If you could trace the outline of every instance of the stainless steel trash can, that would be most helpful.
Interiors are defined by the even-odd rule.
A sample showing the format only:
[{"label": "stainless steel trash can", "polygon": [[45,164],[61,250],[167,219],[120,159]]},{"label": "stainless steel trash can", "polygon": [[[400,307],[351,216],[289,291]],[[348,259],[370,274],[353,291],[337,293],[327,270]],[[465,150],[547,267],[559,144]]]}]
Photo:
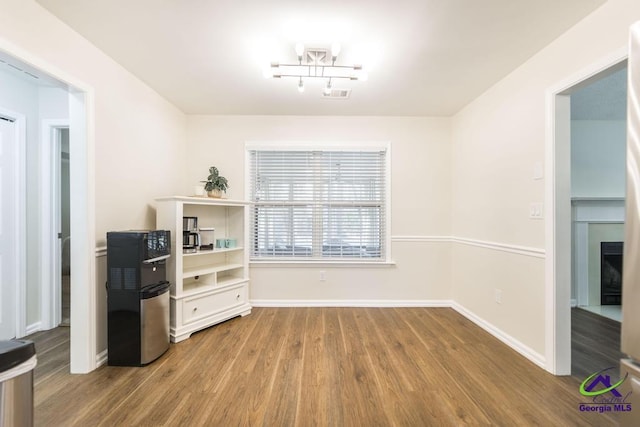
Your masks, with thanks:
[{"label": "stainless steel trash can", "polygon": [[0,427],[27,426],[33,426],[34,418],[33,383],[33,371],[37,363],[35,348],[33,342],[25,340],[12,340],[8,341],[0,341]]},{"label": "stainless steel trash can", "polygon": [[170,341],[170,300],[169,293],[170,285],[168,281],[157,285],[145,288],[140,293],[141,348],[141,354],[140,361],[142,365],[148,364],[158,358],[168,350]]}]

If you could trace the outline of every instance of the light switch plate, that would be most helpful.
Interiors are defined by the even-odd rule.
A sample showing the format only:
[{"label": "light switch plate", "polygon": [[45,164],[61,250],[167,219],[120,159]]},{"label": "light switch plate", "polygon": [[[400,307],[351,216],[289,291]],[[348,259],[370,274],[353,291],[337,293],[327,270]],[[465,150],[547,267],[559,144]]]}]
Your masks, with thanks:
[{"label": "light switch plate", "polygon": [[537,202],[532,202],[530,205],[530,213],[529,218],[532,219],[542,219],[543,217],[543,203]]},{"label": "light switch plate", "polygon": [[534,163],[533,172],[533,179],[535,180],[539,180],[543,178],[543,166],[542,162],[536,162]]}]

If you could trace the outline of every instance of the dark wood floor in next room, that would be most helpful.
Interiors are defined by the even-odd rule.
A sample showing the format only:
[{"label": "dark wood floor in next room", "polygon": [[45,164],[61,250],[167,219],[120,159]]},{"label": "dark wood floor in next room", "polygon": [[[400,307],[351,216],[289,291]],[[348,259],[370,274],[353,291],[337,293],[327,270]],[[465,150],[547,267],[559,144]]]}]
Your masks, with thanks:
[{"label": "dark wood floor in next room", "polygon": [[[36,369],[35,404],[36,426],[190,425],[223,426],[265,425],[270,426],[459,426],[463,425],[546,426],[615,426],[617,420],[606,414],[579,412],[579,383],[574,377],[555,377],[532,363],[453,310],[446,308],[254,308],[252,315],[231,320],[193,335],[190,339],[174,345],[157,361],[143,368],[102,366],[88,375],[69,375],[65,369],[44,363]],[[68,344],[39,343],[35,345],[54,359],[68,350]]]},{"label": "dark wood floor in next room", "polygon": [[571,312],[572,332],[572,376],[581,381],[593,373],[609,367],[619,367],[619,360],[624,357],[620,349],[620,343],[621,323],[579,308],[573,308]]}]

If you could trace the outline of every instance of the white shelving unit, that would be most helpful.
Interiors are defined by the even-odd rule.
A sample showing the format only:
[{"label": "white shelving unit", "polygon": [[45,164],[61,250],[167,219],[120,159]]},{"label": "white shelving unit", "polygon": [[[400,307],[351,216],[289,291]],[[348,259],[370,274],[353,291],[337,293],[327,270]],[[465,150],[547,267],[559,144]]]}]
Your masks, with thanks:
[{"label": "white shelving unit", "polygon": [[[170,334],[172,342],[178,342],[189,338],[192,333],[237,316],[250,315],[251,307],[248,301],[249,289],[247,240],[248,210],[248,202],[235,200],[195,197],[170,196],[157,198],[156,225],[157,229],[166,229],[171,231],[172,256],[167,263],[167,275],[171,285],[171,303]],[[183,220],[185,216],[198,217],[198,227],[215,227],[215,239],[223,238],[236,239],[238,247],[207,250],[200,250],[194,253],[183,253]]]}]

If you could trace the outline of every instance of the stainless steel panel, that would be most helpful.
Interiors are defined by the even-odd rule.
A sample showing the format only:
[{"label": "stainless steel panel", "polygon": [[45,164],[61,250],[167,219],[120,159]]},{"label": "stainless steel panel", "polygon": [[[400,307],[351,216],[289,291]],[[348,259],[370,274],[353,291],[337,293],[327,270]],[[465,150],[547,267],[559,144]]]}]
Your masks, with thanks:
[{"label": "stainless steel panel", "polygon": [[623,313],[621,347],[623,352],[636,360],[640,360],[640,213],[640,21],[631,27],[630,36],[630,48],[628,66],[628,122],[627,151],[627,176],[625,234],[623,278]]},{"label": "stainless steel panel", "polygon": [[165,292],[152,298],[144,299],[140,299],[141,309],[141,363],[146,364],[151,362],[163,354],[169,348],[169,315],[170,311],[169,304],[169,289]]},{"label": "stainless steel panel", "polygon": [[620,377],[623,378],[628,373],[628,377],[619,388],[619,392],[623,395],[621,402],[618,404],[620,410],[616,411],[620,416],[620,427],[635,427],[640,425],[640,367],[636,365],[629,359],[622,359],[620,367]]},{"label": "stainless steel panel", "polygon": [[0,382],[0,427],[6,427],[19,426],[24,427],[33,426],[34,413],[33,392],[33,369],[22,374],[3,382]]}]

